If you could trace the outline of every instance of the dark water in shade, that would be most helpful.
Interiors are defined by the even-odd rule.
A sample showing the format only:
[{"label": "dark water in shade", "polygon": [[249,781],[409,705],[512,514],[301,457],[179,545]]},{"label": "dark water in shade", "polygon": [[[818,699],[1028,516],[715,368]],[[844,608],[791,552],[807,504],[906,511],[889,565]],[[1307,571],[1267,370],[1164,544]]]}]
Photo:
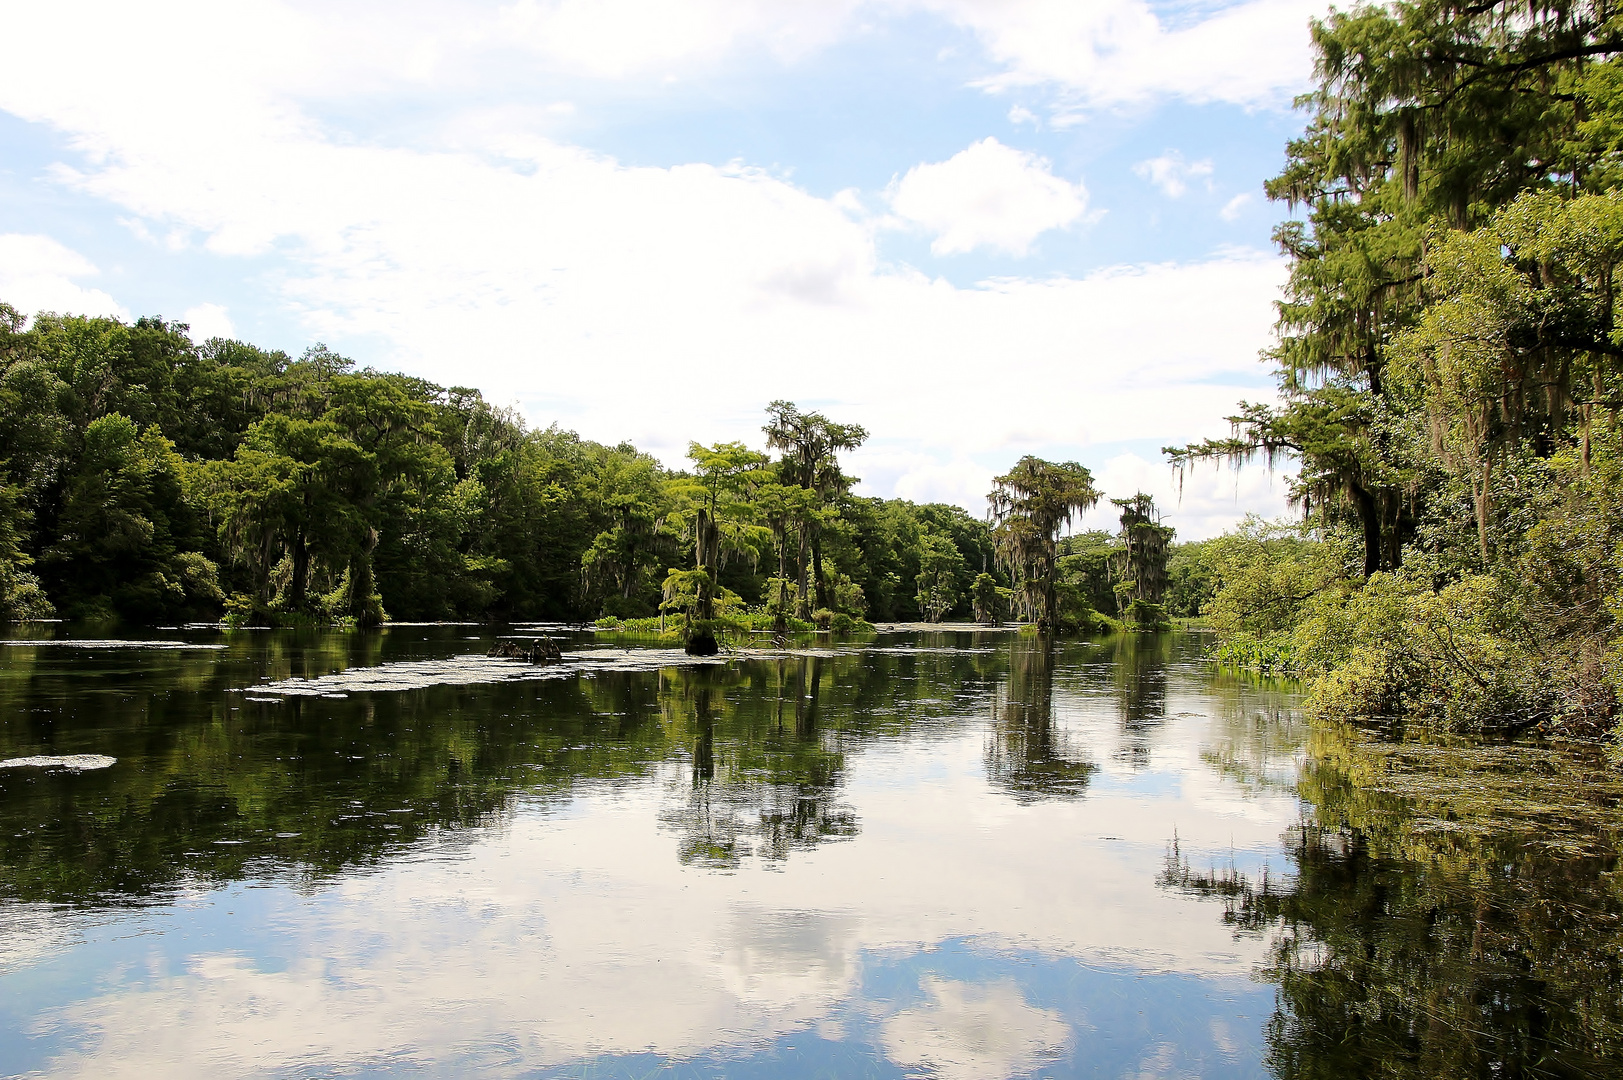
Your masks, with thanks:
[{"label": "dark water in shade", "polygon": [[484,1076],[513,1077],[1386,1077],[1623,1075],[1623,888],[1610,835],[1558,852],[1526,828],[1420,828],[1413,802],[1368,790],[1357,744],[1297,719],[1291,689],[1224,675],[1199,661],[1200,638],[1168,636],[1043,647],[1010,634],[883,635],[873,644],[687,665],[679,655],[572,638],[566,664],[543,670],[482,660],[491,639],[471,627],[395,628],[376,634],[171,631],[156,636],[206,647],[157,649],[116,642],[0,646],[0,759],[87,754],[117,758],[104,768],[0,766],[0,1075],[173,1077]]}]

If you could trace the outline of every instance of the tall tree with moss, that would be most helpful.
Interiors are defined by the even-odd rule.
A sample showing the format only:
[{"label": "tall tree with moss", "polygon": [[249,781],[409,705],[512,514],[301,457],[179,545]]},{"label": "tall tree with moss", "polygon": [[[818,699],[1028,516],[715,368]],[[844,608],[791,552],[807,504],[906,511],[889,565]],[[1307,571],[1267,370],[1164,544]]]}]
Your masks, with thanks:
[{"label": "tall tree with moss", "polygon": [[1168,570],[1169,547],[1175,530],[1162,524],[1152,496],[1140,492],[1128,498],[1110,500],[1120,511],[1120,545],[1116,555],[1117,593],[1124,622],[1135,630],[1157,630],[1166,625],[1165,602],[1169,579]]},{"label": "tall tree with moss", "polygon": [[666,608],[683,611],[687,625],[686,648],[692,654],[712,654],[718,650],[712,627],[723,559],[728,553],[758,559],[762,544],[770,539],[768,531],[753,522],[752,488],[765,481],[764,468],[770,459],[740,442],[718,443],[707,447],[695,442],[689,444],[688,457],[694,464],[694,475],[675,480],[672,493],[682,500],[682,510],[695,551],[694,569],[686,571],[673,568],[667,576],[664,587]]},{"label": "tall tree with moss", "polygon": [[1623,33],[1610,6],[1593,0],[1461,5],[1435,0],[1336,11],[1312,25],[1318,87],[1301,101],[1311,114],[1305,134],[1289,144],[1286,169],[1266,186],[1269,196],[1307,212],[1275,234],[1292,267],[1279,312],[1280,345],[1268,354],[1277,371],[1283,405],[1246,404],[1232,419],[1232,436],[1167,450],[1180,470],[1202,460],[1293,457],[1300,465],[1292,490],[1297,501],[1330,522],[1346,521],[1362,536],[1364,574],[1398,568],[1426,513],[1426,491],[1439,483],[1439,469],[1415,420],[1411,390],[1392,378],[1392,344],[1413,327],[1427,303],[1428,257],[1449,233],[1473,230],[1522,193],[1603,190],[1617,180],[1615,100]]},{"label": "tall tree with moss", "polygon": [[[840,471],[837,454],[858,448],[866,441],[868,433],[861,425],[835,423],[818,412],[803,412],[792,402],[777,400],[768,405],[768,422],[763,428],[769,448],[783,453],[779,466],[780,482],[796,485],[815,494],[818,506],[825,506],[848,491],[855,480]],[[811,616],[809,584],[814,588],[817,609],[829,608],[828,586],[823,570],[822,529],[816,517],[808,514],[797,526],[800,548],[797,561],[798,615],[803,618]],[[808,554],[811,579],[808,584]]]},{"label": "tall tree with moss", "polygon": [[1009,572],[1028,616],[1045,632],[1055,629],[1057,609],[1056,584],[1056,554],[1060,532],[1071,524],[1076,516],[1095,506],[1101,496],[1088,469],[1075,462],[1053,463],[1029,455],[1020,459],[1009,473],[996,478],[988,499],[998,560]]}]

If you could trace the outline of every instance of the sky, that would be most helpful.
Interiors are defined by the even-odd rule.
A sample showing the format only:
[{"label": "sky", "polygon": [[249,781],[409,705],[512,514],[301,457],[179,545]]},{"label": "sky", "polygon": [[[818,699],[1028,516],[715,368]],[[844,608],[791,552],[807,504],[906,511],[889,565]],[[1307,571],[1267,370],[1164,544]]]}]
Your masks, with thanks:
[{"label": "sky", "polygon": [[[1177,484],[1159,448],[1224,433],[1237,403],[1273,399],[1266,350],[1286,266],[1269,237],[1288,211],[1262,194],[1304,121],[1290,101],[1311,84],[1310,19],[1325,15],[1324,0],[392,0],[0,3],[0,298],[21,310],[177,318],[201,341],[218,334],[297,354],[318,340],[362,364],[476,389],[540,427],[555,424],[608,444],[627,440],[680,468],[689,440],[761,443],[765,404],[784,398],[872,433],[846,463],[862,494],[956,503],[981,514],[992,479],[1025,453],[1087,464],[1108,498],[1149,491],[1184,539],[1216,535],[1246,513],[1283,514],[1286,479],[1259,467],[1202,470]],[[1081,524],[1110,528],[1116,511],[1105,502]]]}]

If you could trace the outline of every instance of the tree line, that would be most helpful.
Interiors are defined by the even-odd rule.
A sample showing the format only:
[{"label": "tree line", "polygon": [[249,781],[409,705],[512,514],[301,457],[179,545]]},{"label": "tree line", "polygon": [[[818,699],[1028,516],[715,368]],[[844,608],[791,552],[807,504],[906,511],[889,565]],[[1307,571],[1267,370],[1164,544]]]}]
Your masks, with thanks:
[{"label": "tree line", "polygon": [[[297,357],[218,337],[195,345],[181,323],[40,313],[32,319],[0,303],[0,618],[118,619],[138,624],[195,619],[274,625],[310,621],[373,625],[385,620],[674,620],[700,637],[716,624],[794,630],[882,621],[1024,618],[1056,630],[1101,628],[1118,617],[1151,628],[1168,617],[1131,528],[1105,542],[1115,553],[1103,561],[1078,559],[1062,532],[1101,497],[1085,467],[1026,458],[996,482],[989,520],[952,505],[856,496],[840,456],[864,444],[868,432],[781,400],[767,406],[761,450],[736,442],[691,444],[685,469],[671,469],[628,443],[605,446],[556,427],[537,429],[470,389],[364,368],[318,344]],[[1139,516],[1156,517],[1148,496],[1136,496]]]},{"label": "tree line", "polygon": [[1595,0],[1470,4],[1417,0],[1337,11],[1312,25],[1318,87],[1298,101],[1309,117],[1267,193],[1301,213],[1275,233],[1292,269],[1278,309],[1279,344],[1266,355],[1276,371],[1279,405],[1247,404],[1232,418],[1232,436],[1168,450],[1180,470],[1208,461],[1290,458],[1300,465],[1293,495],[1306,512],[1304,530],[1253,522],[1219,543],[1210,560],[1217,592],[1209,610],[1233,657],[1310,675],[1312,706],[1329,715],[1436,721],[1457,729],[1603,734],[1616,725],[1623,664],[1623,435],[1623,329],[1615,296],[1623,240],[1623,14]]}]

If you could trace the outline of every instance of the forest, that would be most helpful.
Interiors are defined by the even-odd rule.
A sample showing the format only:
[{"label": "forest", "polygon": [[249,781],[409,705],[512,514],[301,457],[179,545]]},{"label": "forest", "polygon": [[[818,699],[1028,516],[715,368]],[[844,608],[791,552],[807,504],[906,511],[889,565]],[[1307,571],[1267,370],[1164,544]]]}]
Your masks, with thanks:
[{"label": "forest", "polygon": [[1293,462],[1301,524],[1253,522],[1212,544],[1205,561],[1217,589],[1206,610],[1229,661],[1306,676],[1311,712],[1465,731],[1603,737],[1616,731],[1623,664],[1623,433],[1623,328],[1614,294],[1623,234],[1623,24],[1606,3],[1456,4],[1424,0],[1338,11],[1313,24],[1317,88],[1297,101],[1307,120],[1267,193],[1295,213],[1274,235],[1291,269],[1278,309],[1278,344],[1264,357],[1277,374],[1277,401],[1242,405],[1228,437],[1167,449],[1175,470],[1256,460]]},{"label": "forest", "polygon": [[534,431],[513,411],[491,406],[477,391],[366,369],[317,344],[298,358],[221,338],[194,345],[184,324],[39,313],[31,319],[0,303],[0,613],[7,621],[54,617],[146,623],[223,619],[236,625],[373,624],[391,620],[559,620],[682,631],[732,627],[857,630],[864,622],[1027,618],[1059,631],[1110,626],[1121,620],[1148,629],[1198,610],[1199,598],[1166,594],[1172,534],[1147,495],[1121,500],[1122,532],[1061,537],[1066,525],[1102,498],[1085,467],[1025,457],[997,483],[998,511],[989,522],[954,506],[859,497],[838,456],[863,444],[867,431],[779,401],[766,408],[759,451],[739,442],[690,445],[687,469],[672,470],[629,444],[603,446],[556,427]]}]

